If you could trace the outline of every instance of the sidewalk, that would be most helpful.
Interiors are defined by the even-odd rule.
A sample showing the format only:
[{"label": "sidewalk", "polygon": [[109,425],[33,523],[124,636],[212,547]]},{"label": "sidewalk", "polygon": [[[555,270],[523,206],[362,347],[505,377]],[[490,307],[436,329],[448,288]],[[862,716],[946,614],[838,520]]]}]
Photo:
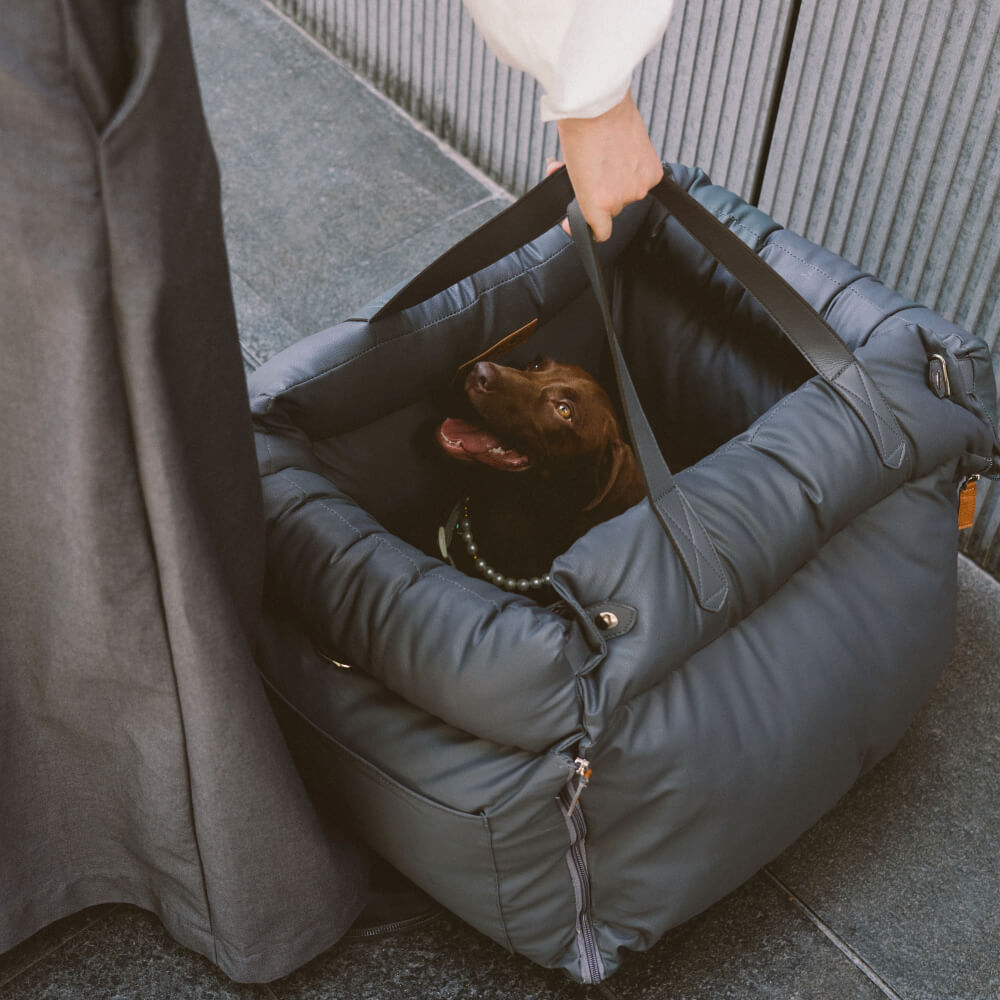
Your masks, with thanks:
[{"label": "sidewalk", "polygon": [[[866,777],[829,816],[749,883],[699,917],[671,933],[648,954],[633,956],[606,987],[586,989],[508,953],[449,915],[393,937],[345,941],[286,979],[262,987],[231,984],[206,961],[173,943],[153,917],[128,906],[99,907],[56,924],[0,958],[0,1000],[51,998],[329,1000],[580,1000],[612,995],[627,1000],[885,1000],[998,1000],[1000,984],[1000,584],[963,559],[956,653],[936,692],[893,754]],[[399,113],[261,0],[188,0],[205,103],[222,170],[226,228],[244,356],[248,371],[288,344],[333,323],[412,273],[507,204],[509,198]]]}]

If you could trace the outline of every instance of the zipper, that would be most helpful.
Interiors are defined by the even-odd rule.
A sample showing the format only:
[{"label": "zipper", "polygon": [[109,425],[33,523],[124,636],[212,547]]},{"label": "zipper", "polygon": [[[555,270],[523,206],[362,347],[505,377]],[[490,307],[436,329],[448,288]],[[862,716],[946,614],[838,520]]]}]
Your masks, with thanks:
[{"label": "zipper", "polygon": [[441,917],[445,909],[439,905],[432,905],[428,910],[411,917],[358,929],[349,929],[344,933],[343,938],[352,940],[376,938],[393,934],[419,926]]},{"label": "zipper", "polygon": [[574,772],[577,778],[577,784],[568,805],[567,817],[572,816],[576,809],[583,791],[589,783],[592,772],[589,760],[582,757],[577,757],[574,761],[575,768]]},{"label": "zipper", "polygon": [[571,791],[569,782],[557,798],[569,833],[570,843],[566,858],[574,893],[577,913],[576,930],[577,947],[580,957],[581,981],[586,984],[597,984],[607,977],[597,941],[592,912],[591,884],[585,844],[587,829],[582,812],[578,807],[583,790],[589,782],[592,770],[587,759],[581,756],[574,760],[575,787]]}]

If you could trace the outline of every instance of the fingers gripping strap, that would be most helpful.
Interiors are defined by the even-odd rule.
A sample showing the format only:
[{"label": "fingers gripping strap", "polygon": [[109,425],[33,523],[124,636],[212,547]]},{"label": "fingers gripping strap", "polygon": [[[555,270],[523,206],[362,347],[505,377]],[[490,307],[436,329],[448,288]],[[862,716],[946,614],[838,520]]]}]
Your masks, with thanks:
[{"label": "fingers gripping strap", "polygon": [[665,531],[680,556],[700,606],[706,610],[715,612],[724,608],[728,590],[728,582],[716,551],[700,519],[674,480],[648,423],[632,381],[615,332],[605,285],[589,230],[575,199],[567,208],[572,234],[601,311],[625,416],[637,457],[645,479],[650,502]]},{"label": "fingers gripping strap", "polygon": [[852,409],[864,424],[884,464],[891,469],[900,469],[906,455],[905,438],[888,403],[861,364],[836,333],[792,287],[725,225],[688,193],[667,176],[652,193],[680,224],[757,300],[799,352]]}]

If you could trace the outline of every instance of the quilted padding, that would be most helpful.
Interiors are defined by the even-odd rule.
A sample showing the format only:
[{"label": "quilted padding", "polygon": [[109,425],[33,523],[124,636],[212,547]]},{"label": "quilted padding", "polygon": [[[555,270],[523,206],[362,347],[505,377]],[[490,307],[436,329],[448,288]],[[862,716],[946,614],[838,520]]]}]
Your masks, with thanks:
[{"label": "quilted padding", "polygon": [[[269,531],[269,595],[259,660],[279,717],[318,803],[358,831],[414,881],[502,945],[589,983],[612,974],[624,948],[640,949],[737,886],[829,810],[861,773],[889,751],[933,686],[950,653],[954,617],[958,488],[967,476],[1000,472],[991,362],[983,342],[776,223],[691,168],[672,167],[673,176],[822,315],[862,363],[835,382],[816,376],[762,307],[652,198],[625,211],[600,253],[619,335],[647,416],[684,496],[719,560],[729,588],[723,609],[709,612],[696,600],[689,572],[647,501],[590,531],[554,562],[551,576],[561,604],[549,609],[458,572],[436,554],[436,530],[459,494],[455,472],[427,444],[457,366],[535,318],[539,332],[508,363],[542,353],[581,364],[612,384],[600,317],[573,245],[557,225],[472,274],[457,277],[440,263],[422,282],[448,273],[447,285],[414,302],[382,303],[281,353],[252,376],[251,392]],[[529,234],[537,221],[515,205],[506,222],[489,223],[474,240],[480,250],[512,220]],[[609,637],[595,623],[596,612],[611,605],[628,611],[628,626]],[[933,392],[928,366],[935,355],[948,367],[951,397]],[[569,816],[579,757],[593,774]],[[879,393],[895,416],[891,425],[875,417]]]}]

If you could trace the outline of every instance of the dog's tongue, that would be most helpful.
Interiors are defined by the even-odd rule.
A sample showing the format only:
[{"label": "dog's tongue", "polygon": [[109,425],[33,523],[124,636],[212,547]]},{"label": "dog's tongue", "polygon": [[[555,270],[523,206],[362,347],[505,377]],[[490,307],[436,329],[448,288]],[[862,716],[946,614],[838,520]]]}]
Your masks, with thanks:
[{"label": "dog's tongue", "polygon": [[444,450],[453,457],[465,461],[477,461],[500,470],[515,471],[527,468],[530,464],[529,459],[521,453],[505,446],[499,438],[481,425],[458,418],[448,418],[441,425],[438,432],[438,440]]}]

